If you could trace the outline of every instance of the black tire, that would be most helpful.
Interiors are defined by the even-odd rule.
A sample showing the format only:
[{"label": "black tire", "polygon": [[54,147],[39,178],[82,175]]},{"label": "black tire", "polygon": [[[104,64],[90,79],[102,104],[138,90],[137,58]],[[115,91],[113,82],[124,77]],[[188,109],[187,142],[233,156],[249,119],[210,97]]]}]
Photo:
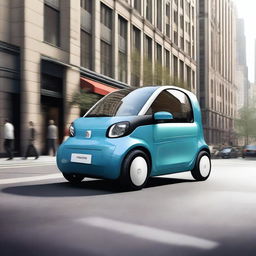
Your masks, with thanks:
[{"label": "black tire", "polygon": [[84,176],[80,174],[71,174],[63,173],[64,178],[68,181],[73,184],[79,184],[84,178]]},{"label": "black tire", "polygon": [[[148,179],[151,169],[150,159],[149,158],[147,154],[141,150],[136,149],[128,153],[124,160],[123,160],[119,182],[121,186],[121,189],[128,190],[138,190],[142,189],[145,185]],[[139,170],[137,166],[141,163],[141,170],[140,168]]]},{"label": "black tire", "polygon": [[[203,181],[207,179],[210,175],[211,171],[211,159],[209,153],[203,150],[204,151],[200,151],[197,157],[197,159],[194,167],[191,171],[191,173],[194,179],[198,181]],[[205,161],[203,162],[200,161]],[[201,165],[201,169],[200,167]]]}]

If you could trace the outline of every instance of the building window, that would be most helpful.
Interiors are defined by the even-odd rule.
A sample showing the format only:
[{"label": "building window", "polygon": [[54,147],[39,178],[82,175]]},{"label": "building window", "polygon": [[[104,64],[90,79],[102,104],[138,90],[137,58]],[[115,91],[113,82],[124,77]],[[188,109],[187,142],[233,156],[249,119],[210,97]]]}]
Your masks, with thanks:
[{"label": "building window", "polygon": [[146,36],[145,37],[145,44],[144,48],[145,56],[146,59],[152,61],[152,39],[150,37]]},{"label": "building window", "polygon": [[186,65],[186,75],[187,85],[190,90],[191,87],[191,71],[190,67]]},{"label": "building window", "polygon": [[156,78],[155,80],[156,84],[162,84],[162,70],[163,72],[162,67],[162,46],[160,44],[156,43],[156,61],[155,70]]},{"label": "building window", "polygon": [[90,13],[92,13],[92,1],[90,0],[82,0],[80,1],[81,7],[81,8],[85,10]]},{"label": "building window", "polygon": [[168,76],[170,73],[170,54],[169,50],[165,49],[165,65]]},{"label": "building window", "polygon": [[141,34],[140,30],[133,26],[132,39],[132,64],[131,69],[132,73],[131,80],[132,85],[137,87],[138,86],[140,85],[140,81],[141,63],[140,57],[141,47]]},{"label": "building window", "polygon": [[184,37],[181,36],[180,39],[180,47],[184,52]]},{"label": "building window", "polygon": [[134,2],[133,6],[135,10],[137,10],[140,14],[141,12],[141,0],[133,0]]},{"label": "building window", "polygon": [[179,62],[180,62],[179,68],[180,72],[180,80],[183,84],[184,80],[184,63],[181,59]]},{"label": "building window", "polygon": [[178,79],[178,58],[175,56],[173,56],[173,72],[174,80],[177,81]]},{"label": "building window", "polygon": [[51,44],[59,47],[60,45],[60,20],[59,1],[57,0],[45,0],[44,3],[44,41],[45,41]]},{"label": "building window", "polygon": [[151,22],[152,22],[152,0],[146,0],[146,19]]},{"label": "building window", "polygon": [[177,27],[178,25],[178,13],[175,9],[174,11],[174,23]]},{"label": "building window", "polygon": [[162,0],[157,0],[157,27],[161,32],[162,30]]},{"label": "building window", "polygon": [[90,0],[82,0],[80,1],[81,7],[81,38],[80,36],[81,44],[81,66],[90,69],[92,69],[92,37],[91,32],[92,28],[91,23],[92,3]]},{"label": "building window", "polygon": [[178,47],[178,32],[176,31],[174,31],[174,42]]},{"label": "building window", "polygon": [[101,73],[107,76],[112,76],[112,50],[111,45],[103,41],[101,41]]},{"label": "building window", "polygon": [[180,15],[180,27],[183,31],[184,27],[184,15]]},{"label": "building window", "polygon": [[119,17],[119,79],[120,81],[127,82],[127,21],[120,16]]},{"label": "building window", "polygon": [[90,69],[92,69],[92,39],[91,34],[90,34],[85,31],[81,29],[81,66]]},{"label": "building window", "polygon": [[112,76],[112,25],[112,10],[103,4],[101,4],[101,73],[107,76]]},{"label": "building window", "polygon": [[169,38],[170,36],[170,5],[169,1],[166,5],[166,34]]}]

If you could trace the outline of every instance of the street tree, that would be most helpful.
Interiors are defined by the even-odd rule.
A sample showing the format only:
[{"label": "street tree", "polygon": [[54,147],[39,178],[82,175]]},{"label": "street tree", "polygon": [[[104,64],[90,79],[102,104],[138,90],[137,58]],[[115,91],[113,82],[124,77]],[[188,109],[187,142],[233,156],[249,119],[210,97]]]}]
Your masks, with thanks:
[{"label": "street tree", "polygon": [[249,144],[251,140],[252,141],[256,139],[256,128],[255,130],[256,124],[256,107],[252,105],[248,106],[246,106],[242,107],[239,111],[239,119],[238,117],[235,121],[235,126],[237,134],[245,140],[245,144]]}]

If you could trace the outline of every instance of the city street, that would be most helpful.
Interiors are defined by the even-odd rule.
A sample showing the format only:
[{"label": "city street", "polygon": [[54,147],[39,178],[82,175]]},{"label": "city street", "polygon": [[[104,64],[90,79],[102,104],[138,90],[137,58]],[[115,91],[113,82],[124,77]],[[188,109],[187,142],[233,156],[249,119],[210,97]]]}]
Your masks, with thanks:
[{"label": "city street", "polygon": [[204,182],[195,182],[189,173],[184,173],[153,178],[149,180],[147,187],[140,191],[130,192],[120,192],[115,183],[111,181],[87,179],[79,186],[73,186],[66,182],[57,168],[53,157],[42,157],[37,160],[32,159],[24,161],[18,159],[11,162],[0,158],[0,256],[13,255],[117,255],[251,255],[256,255],[256,159],[242,159],[212,160],[212,172],[210,178]]}]

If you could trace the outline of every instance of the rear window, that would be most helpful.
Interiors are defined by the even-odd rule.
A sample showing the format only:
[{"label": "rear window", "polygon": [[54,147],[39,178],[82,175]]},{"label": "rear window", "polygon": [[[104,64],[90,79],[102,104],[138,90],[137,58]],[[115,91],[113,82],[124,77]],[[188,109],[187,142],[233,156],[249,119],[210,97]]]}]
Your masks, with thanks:
[{"label": "rear window", "polygon": [[245,149],[254,150],[256,150],[256,145],[249,145],[245,147]]}]

